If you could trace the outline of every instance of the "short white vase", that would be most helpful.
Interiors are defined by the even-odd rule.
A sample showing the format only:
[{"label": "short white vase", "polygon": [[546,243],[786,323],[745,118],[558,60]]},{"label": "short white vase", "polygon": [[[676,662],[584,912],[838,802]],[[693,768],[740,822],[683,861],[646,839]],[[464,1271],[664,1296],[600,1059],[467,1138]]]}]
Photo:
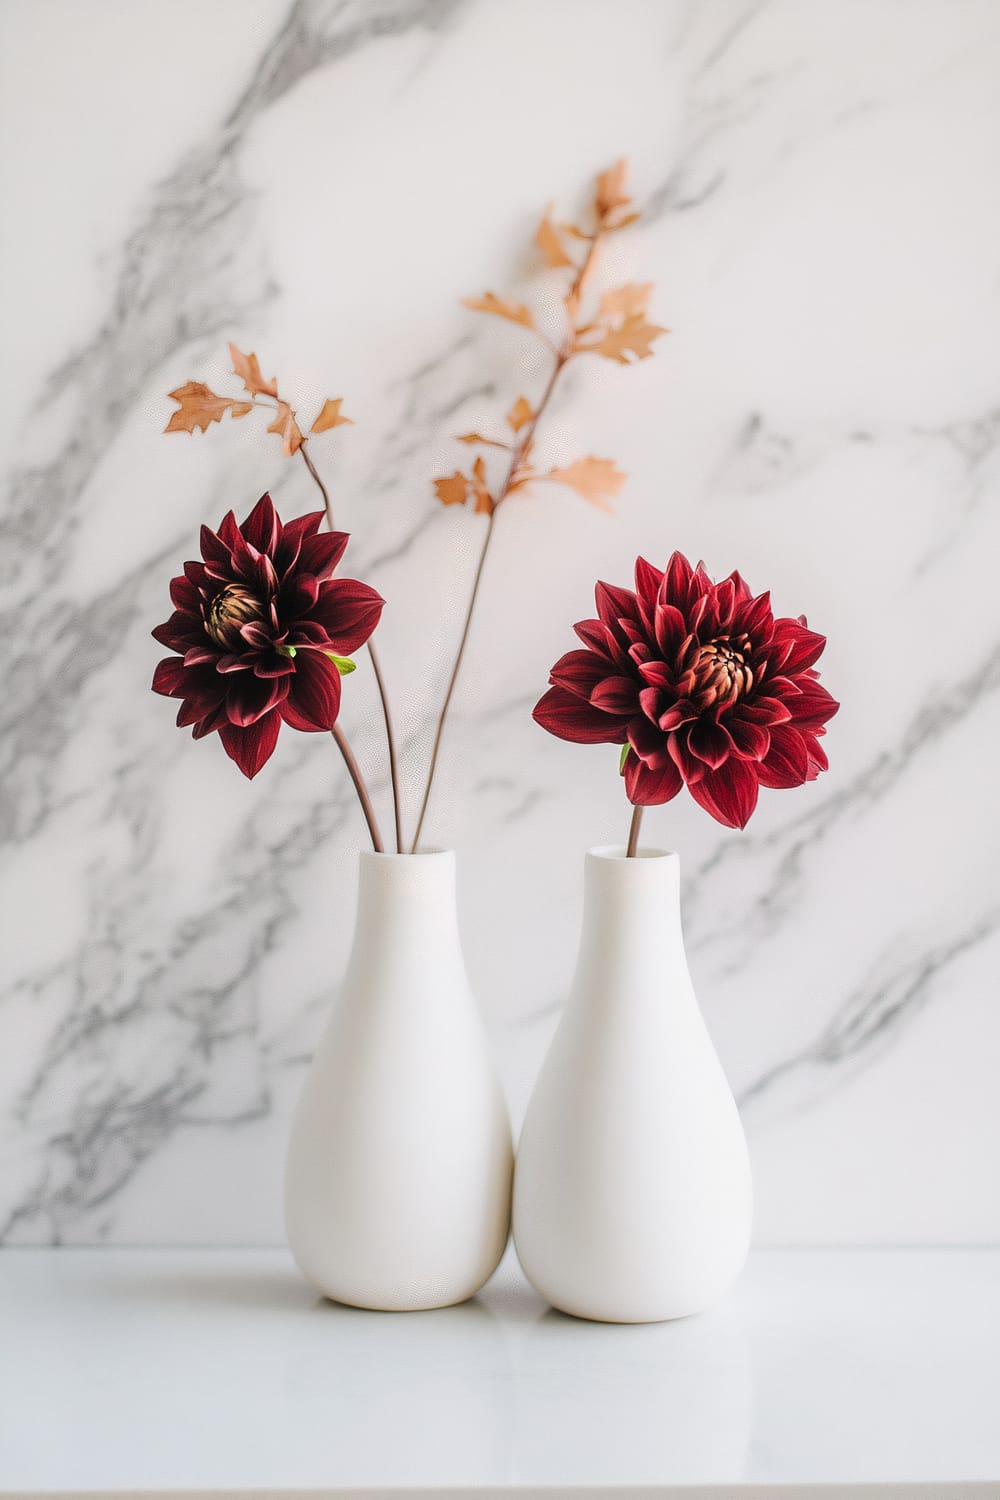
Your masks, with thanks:
[{"label": "short white vase", "polygon": [[627,1323],[662,1321],[701,1312],[719,1299],[736,1279],[747,1255],[751,1224],[751,1177],[745,1138],[732,1093],[701,1016],[688,972],[680,921],[678,857],[650,849],[628,860],[621,848],[597,848],[586,856],[583,936],[571,994],[528,1107],[517,1156],[513,1215],[515,1244],[522,1267],[535,1288],[559,1310],[592,1320]]},{"label": "short white vase", "polygon": [[361,854],[358,915],[352,950],[339,997],[308,1074],[296,1112],[286,1167],[285,1210],[288,1241],[302,1273],[329,1298],[356,1306],[397,1312],[457,1304],[474,1295],[495,1270],[508,1240],[513,1149],[508,1114],[483,1024],[466,975],[457,926],[454,853],[435,852],[415,855]]}]

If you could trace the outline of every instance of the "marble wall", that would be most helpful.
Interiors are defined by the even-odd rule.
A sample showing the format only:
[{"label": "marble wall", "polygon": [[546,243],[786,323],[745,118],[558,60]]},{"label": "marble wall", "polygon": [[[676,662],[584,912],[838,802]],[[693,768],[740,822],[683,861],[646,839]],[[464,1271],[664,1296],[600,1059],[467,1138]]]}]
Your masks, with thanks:
[{"label": "marble wall", "polygon": [[[544,429],[545,458],[610,453],[630,475],[612,519],[556,490],[514,501],[499,526],[428,833],[461,849],[462,928],[516,1116],[553,1027],[576,946],[583,848],[623,837],[627,816],[612,749],[568,747],[540,733],[528,713],[599,576],[626,582],[637,550],[661,560],[677,545],[721,575],[734,567],[829,636],[823,677],[844,706],[828,737],[831,773],[798,792],[766,793],[746,833],[727,832],[683,800],[648,815],[648,837],[682,852],[692,968],[714,1036],[745,1109],[758,1189],[757,1236],[763,1242],[983,1242],[1000,1234],[997,781],[1000,687],[997,569],[1000,430],[1000,7],[975,0],[369,0],[5,0],[0,9],[3,367],[2,993],[0,997],[0,1239],[28,1242],[268,1243],[281,1238],[279,1180],[290,1109],[346,954],[361,823],[330,744],[288,733],[257,782],[244,782],[213,741],[193,744],[148,687],[169,577],[191,550],[198,522],[248,508],[266,486],[288,514],[315,505],[308,476],[254,420],[165,439],[168,391],[190,377],[226,381],[226,339],[257,350],[304,408],[339,394],[357,423],[315,443],[360,573],[390,600],[379,640],[405,743],[410,825],[483,520],[435,505],[429,481],[464,456],[450,435],[488,421],[544,375],[518,332],[462,310],[458,297],[490,287],[540,294],[527,246],[546,201],[573,208],[593,171],[626,153],[648,214],[621,244],[616,272],[656,281],[653,314],[673,332],[639,368],[578,366]],[[369,673],[350,679],[344,718],[386,805]]]}]

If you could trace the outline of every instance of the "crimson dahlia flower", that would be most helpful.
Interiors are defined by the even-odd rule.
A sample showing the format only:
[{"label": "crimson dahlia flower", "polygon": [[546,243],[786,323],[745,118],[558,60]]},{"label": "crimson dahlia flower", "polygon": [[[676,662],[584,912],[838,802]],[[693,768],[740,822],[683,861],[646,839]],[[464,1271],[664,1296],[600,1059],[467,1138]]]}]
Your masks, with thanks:
[{"label": "crimson dahlia flower", "polygon": [[716,585],[700,563],[695,570],[681,553],[674,552],[663,573],[640,557],[635,566],[635,592],[598,582],[595,593],[599,618],[574,626],[584,648],[566,653],[551,670],[551,687],[534,709],[534,719],[552,734],[577,743],[625,744],[622,767],[629,801],[640,806],[666,803],[686,785],[694,799],[723,825],[743,828],[756,808],[759,787],[788,788],[813,779],[829,764],[818,740],[839,704],[819,683],[815,667],[826,638],[807,629],[805,618],[774,618],[768,592],[755,597],[737,571]]},{"label": "crimson dahlia flower", "polygon": [[196,740],[218,730],[225,750],[247,777],[254,777],[274,751],[281,723],[303,731],[331,731],[342,699],[340,662],[367,640],[378,623],[384,602],[380,595],[360,581],[330,577],[350,540],[346,533],[319,531],[325,513],[312,513],[282,524],[267,493],[240,526],[229,511],[217,532],[201,527],[202,561],[187,562],[169,587],[175,613],[151,634],[174,653],[156,666],[152,690],[181,700],[177,726],[192,725]]}]

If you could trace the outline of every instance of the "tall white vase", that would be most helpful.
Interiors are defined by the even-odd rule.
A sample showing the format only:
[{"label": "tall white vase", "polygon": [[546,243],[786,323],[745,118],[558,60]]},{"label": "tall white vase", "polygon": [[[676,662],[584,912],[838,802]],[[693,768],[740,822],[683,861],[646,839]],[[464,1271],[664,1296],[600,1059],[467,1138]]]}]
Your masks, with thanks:
[{"label": "tall white vase", "polygon": [[521,1265],[536,1289],[558,1309],[592,1320],[627,1323],[659,1321],[699,1312],[714,1303],[736,1279],[747,1255],[751,1223],[751,1182],[747,1148],[736,1104],[700,1013],[689,976],[680,922],[678,857],[649,849],[628,860],[621,848],[597,848],[586,856],[583,936],[572,991],[528,1108],[518,1151],[514,1193],[514,1238]]},{"label": "tall white vase", "polygon": [[309,1071],[295,1117],[287,1161],[285,1203],[288,1241],[302,1273],[329,1298],[356,1306],[397,1311],[447,1306],[474,1296],[496,1268],[508,1239],[513,1149],[506,1106],[461,954],[455,899],[455,859],[451,851],[412,855],[362,854],[357,918],[352,951],[338,1001]]}]

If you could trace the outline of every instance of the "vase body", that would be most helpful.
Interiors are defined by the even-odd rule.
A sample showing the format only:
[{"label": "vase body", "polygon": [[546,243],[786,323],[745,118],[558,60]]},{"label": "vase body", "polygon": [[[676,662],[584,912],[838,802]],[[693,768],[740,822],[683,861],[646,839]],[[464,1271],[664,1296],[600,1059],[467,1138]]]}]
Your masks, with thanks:
[{"label": "vase body", "polygon": [[513,1150],[507,1110],[482,1021],[468,983],[458,933],[452,852],[413,855],[361,854],[357,921],[349,964],[332,1015],[309,1070],[293,1123],[286,1170],[285,1210],[288,1241],[302,1273],[329,1298],[356,1306],[401,1311],[452,1305],[475,1295],[496,1268],[508,1238]]},{"label": "vase body", "polygon": [[529,1105],[518,1151],[514,1195],[514,1238],[521,1265],[536,1289],[555,1307],[577,1316],[608,1322],[649,1322],[687,1316],[713,1304],[737,1278],[748,1251],[751,1222],[751,1178],[745,1138],[732,1093],[701,1016],[688,972],[680,921],[678,858],[673,854],[650,850],[628,860],[621,849],[596,849],[586,857],[583,934],[573,988]]}]

